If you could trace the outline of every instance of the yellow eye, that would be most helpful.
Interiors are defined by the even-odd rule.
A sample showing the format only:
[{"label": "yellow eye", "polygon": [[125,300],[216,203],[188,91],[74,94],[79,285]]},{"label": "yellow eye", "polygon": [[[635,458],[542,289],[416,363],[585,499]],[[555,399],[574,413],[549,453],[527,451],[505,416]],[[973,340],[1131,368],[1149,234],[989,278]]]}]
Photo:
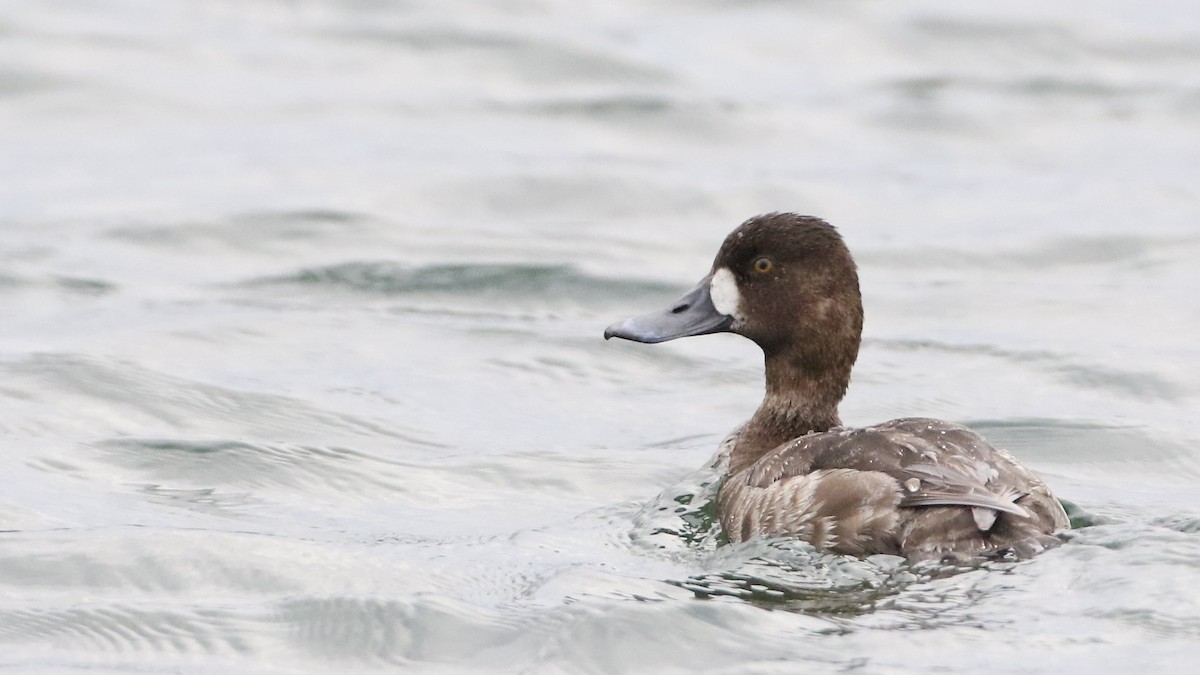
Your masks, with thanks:
[{"label": "yellow eye", "polygon": [[768,257],[761,257],[754,261],[754,268],[756,272],[763,273],[770,272],[773,268],[773,263]]}]

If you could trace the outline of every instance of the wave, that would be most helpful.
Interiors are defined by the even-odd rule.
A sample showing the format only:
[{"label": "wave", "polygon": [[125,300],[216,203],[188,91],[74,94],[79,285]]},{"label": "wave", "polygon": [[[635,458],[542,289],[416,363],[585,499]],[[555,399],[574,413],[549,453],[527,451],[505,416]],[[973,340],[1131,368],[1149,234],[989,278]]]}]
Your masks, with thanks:
[{"label": "wave", "polygon": [[255,280],[245,283],[249,287],[297,286],[316,287],[380,295],[444,295],[595,299],[650,295],[668,295],[679,290],[678,286],[646,280],[609,278],[588,274],[571,265],[538,265],[510,263],[444,264],[413,266],[387,261],[351,262],[303,269],[291,274]]}]

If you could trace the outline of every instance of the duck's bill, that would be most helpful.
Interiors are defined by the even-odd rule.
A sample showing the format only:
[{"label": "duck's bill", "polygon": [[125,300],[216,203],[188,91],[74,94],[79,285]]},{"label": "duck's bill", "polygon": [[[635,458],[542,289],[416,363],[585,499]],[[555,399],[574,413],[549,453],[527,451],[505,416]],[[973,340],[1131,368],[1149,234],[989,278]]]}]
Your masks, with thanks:
[{"label": "duck's bill", "polygon": [[616,337],[644,343],[656,343],[686,337],[729,331],[734,318],[720,312],[713,305],[710,288],[711,280],[709,275],[667,309],[620,321],[608,327],[604,334],[605,339]]}]

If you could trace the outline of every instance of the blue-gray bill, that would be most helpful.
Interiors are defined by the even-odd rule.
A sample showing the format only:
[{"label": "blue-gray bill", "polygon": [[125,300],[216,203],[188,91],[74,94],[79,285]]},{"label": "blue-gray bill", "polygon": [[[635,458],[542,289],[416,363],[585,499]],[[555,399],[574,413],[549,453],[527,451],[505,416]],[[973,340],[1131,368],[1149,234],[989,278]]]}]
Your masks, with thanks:
[{"label": "blue-gray bill", "polygon": [[658,343],[678,338],[729,331],[734,318],[718,311],[713,304],[710,289],[711,275],[706,277],[667,309],[627,319],[610,325],[604,332],[605,339],[616,337],[644,343]]}]

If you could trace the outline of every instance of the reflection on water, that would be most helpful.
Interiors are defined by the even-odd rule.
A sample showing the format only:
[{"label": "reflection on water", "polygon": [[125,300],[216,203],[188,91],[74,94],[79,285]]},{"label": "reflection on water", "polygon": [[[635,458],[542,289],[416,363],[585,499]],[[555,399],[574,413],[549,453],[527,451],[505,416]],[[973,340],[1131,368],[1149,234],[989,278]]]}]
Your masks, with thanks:
[{"label": "reflection on water", "polygon": [[[1190,2],[1017,4],[899,3],[432,3],[115,1],[6,4],[0,16],[0,482],[0,664],[19,670],[546,672],[1185,672],[1200,656],[1200,537],[1196,274],[1200,15]],[[1028,561],[994,560],[960,568],[914,567],[892,557],[836,558],[784,539],[724,546],[711,506],[721,473],[720,439],[751,413],[761,393],[761,355],[731,335],[645,349],[601,340],[610,321],[671,300],[704,273],[722,236],[748,216],[773,209],[817,213],[839,225],[858,258],[866,299],[866,339],[842,417],[854,425],[919,414],[965,421],[1039,470],[1067,503],[1074,525],[1061,546]]]}]

